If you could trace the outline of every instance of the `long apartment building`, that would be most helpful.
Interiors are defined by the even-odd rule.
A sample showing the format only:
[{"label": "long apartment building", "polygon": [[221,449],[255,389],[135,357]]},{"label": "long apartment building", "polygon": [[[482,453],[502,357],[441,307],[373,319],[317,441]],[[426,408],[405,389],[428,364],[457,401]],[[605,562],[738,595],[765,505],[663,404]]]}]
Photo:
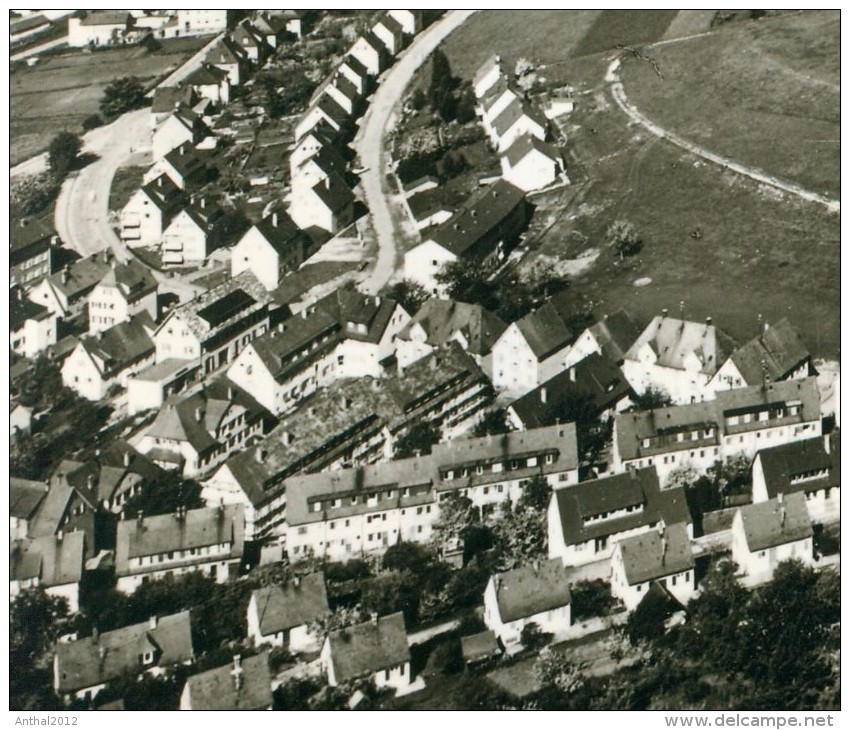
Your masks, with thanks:
[{"label": "long apartment building", "polygon": [[638,468],[655,465],[662,485],[666,483],[671,472],[679,468],[693,468],[700,474],[716,463],[742,453],[752,459],[759,450],[821,435],[820,399],[815,376],[802,380],[791,380],[718,392],[715,400],[617,415],[615,422],[612,458],[614,471],[621,472],[631,466]]},{"label": "long apartment building", "polygon": [[400,541],[426,542],[431,538],[433,525],[439,514],[440,503],[455,494],[466,497],[486,513],[508,500],[514,503],[521,497],[524,486],[533,476],[542,475],[553,489],[560,490],[578,483],[578,458],[574,423],[551,427],[437,444],[430,455],[355,468],[294,477],[287,481],[286,549],[291,559],[313,556],[342,560],[379,553]]}]

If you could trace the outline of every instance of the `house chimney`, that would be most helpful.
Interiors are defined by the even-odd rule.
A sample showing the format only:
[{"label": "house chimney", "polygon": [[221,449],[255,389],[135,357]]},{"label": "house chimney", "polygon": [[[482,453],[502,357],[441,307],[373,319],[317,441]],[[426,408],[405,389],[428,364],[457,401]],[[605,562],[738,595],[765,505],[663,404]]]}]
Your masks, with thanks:
[{"label": "house chimney", "polygon": [[668,310],[667,308],[663,308],[662,311],[662,318],[666,318],[668,315]]},{"label": "house chimney", "polygon": [[784,495],[782,492],[778,492],[777,497],[777,501],[779,505],[783,505],[784,499]]},{"label": "house chimney", "polygon": [[149,619],[149,630],[154,630],[157,628],[158,620],[156,615],[152,615]]},{"label": "house chimney", "polygon": [[61,542],[64,538],[64,531],[61,529],[57,531],[56,535],[57,541]]},{"label": "house chimney", "polygon": [[708,316],[710,317],[706,317],[706,324],[707,326],[711,326],[712,324],[712,317]]},{"label": "house chimney", "polygon": [[292,444],[293,438],[293,434],[288,431],[284,431],[283,436],[283,445],[288,446]]},{"label": "house chimney", "polygon": [[234,398],[234,391],[232,386],[228,386],[227,391],[227,397],[228,401],[232,401]]},{"label": "house chimney", "polygon": [[205,207],[206,199],[203,195],[200,199],[200,206],[203,210]]},{"label": "house chimney", "polygon": [[824,449],[827,454],[830,454],[831,452],[830,438],[829,435],[824,435]]},{"label": "house chimney", "polygon": [[243,670],[241,666],[241,655],[236,654],[233,658],[234,662],[234,667],[231,673],[234,680],[235,689],[238,691],[242,688],[244,679],[243,674]]},{"label": "house chimney", "polygon": [[200,406],[195,408],[195,420],[199,422],[202,420],[203,412],[201,407]]},{"label": "house chimney", "polygon": [[547,389],[544,385],[540,390],[540,399],[542,404],[546,404],[547,402]]},{"label": "house chimney", "polygon": [[131,455],[130,451],[125,451],[123,457],[123,462],[125,467],[129,467],[131,462]]},{"label": "house chimney", "polygon": [[139,510],[137,513],[137,527],[140,528],[143,526],[144,522],[144,514],[143,510]]},{"label": "house chimney", "polygon": [[157,179],[157,185],[160,189],[163,185],[163,177],[161,174]]},{"label": "house chimney", "polygon": [[258,464],[264,463],[266,456],[265,451],[262,447],[258,447],[255,451],[255,459]]},{"label": "house chimney", "polygon": [[574,366],[569,369],[569,373],[570,381],[574,383],[576,382],[576,371]]},{"label": "house chimney", "polygon": [[275,211],[272,215],[272,224],[274,228],[278,227],[278,215]]},{"label": "house chimney", "polygon": [[68,281],[70,270],[70,269],[69,265],[67,265],[63,268],[61,276],[61,280],[63,284],[66,284]]},{"label": "house chimney", "polygon": [[668,546],[668,542],[666,536],[662,535],[661,540],[661,561],[662,565],[665,565]]},{"label": "house chimney", "polygon": [[376,612],[372,612],[370,616],[371,621],[372,625],[376,626],[378,622],[378,613]]},{"label": "house chimney", "polygon": [[329,190],[330,188],[331,183],[330,181],[330,177],[326,177],[324,181],[325,185],[325,188]]},{"label": "house chimney", "polygon": [[87,487],[88,490],[92,490],[94,487],[94,475],[90,474],[87,477],[86,481]]}]

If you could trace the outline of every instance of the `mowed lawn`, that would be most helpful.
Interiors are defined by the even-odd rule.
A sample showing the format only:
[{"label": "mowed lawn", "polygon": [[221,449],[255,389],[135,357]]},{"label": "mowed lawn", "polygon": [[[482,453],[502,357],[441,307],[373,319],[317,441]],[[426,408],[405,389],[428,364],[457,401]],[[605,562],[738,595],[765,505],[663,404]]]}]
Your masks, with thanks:
[{"label": "mowed lawn", "polygon": [[98,111],[104,88],[113,80],[125,76],[137,76],[147,83],[151,83],[178,66],[207,42],[210,38],[191,38],[163,42],[161,49],[152,53],[140,46],[93,52],[76,52],[63,55],[45,57],[33,67],[17,68],[10,76],[10,164],[14,165],[45,150],[52,136],[59,131],[66,130],[80,133],[82,120]]},{"label": "mowed lawn", "polygon": [[711,150],[823,194],[838,197],[840,190],[840,14],[838,10],[786,14],[721,28],[707,36],[654,48],[646,52],[659,64],[660,78],[651,65],[631,57],[624,64],[622,78],[629,100],[653,121]]}]

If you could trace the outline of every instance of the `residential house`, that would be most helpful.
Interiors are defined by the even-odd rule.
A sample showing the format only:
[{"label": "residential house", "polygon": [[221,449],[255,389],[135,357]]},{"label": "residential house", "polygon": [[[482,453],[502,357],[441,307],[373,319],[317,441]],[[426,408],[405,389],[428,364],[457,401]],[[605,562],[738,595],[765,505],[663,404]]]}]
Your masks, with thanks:
[{"label": "residential house", "polygon": [[205,62],[184,79],[183,83],[195,91],[199,97],[208,99],[218,106],[226,106],[230,101],[230,79],[228,73],[222,69]]},{"label": "residential house", "polygon": [[[94,489],[88,489],[87,479],[88,473],[76,472],[80,463],[63,460],[50,478],[48,490],[37,511],[28,524],[28,538],[51,538],[76,533],[85,534],[84,559],[92,558],[102,546],[100,536],[95,533],[96,512],[98,505]],[[75,471],[70,479],[66,478],[64,471]]]},{"label": "residential house", "polygon": [[71,532],[66,534],[61,531],[55,535],[27,538],[10,542],[10,555],[9,574],[11,599],[28,589],[42,587],[48,595],[67,599],[69,613],[73,614],[79,612],[79,591],[84,569],[85,537],[83,532]]},{"label": "residential house", "polygon": [[552,425],[558,422],[577,421],[590,417],[607,420],[631,406],[631,390],[620,370],[603,356],[593,353],[575,365],[549,379],[510,404],[507,410],[509,421],[517,430]]},{"label": "residential house", "polygon": [[628,611],[634,611],[654,583],[658,583],[680,603],[684,605],[695,595],[696,585],[694,555],[686,526],[681,523],[667,525],[659,522],[657,529],[642,532],[619,540],[616,544],[611,559],[611,594],[622,601]]},{"label": "residential house", "polygon": [[44,15],[38,14],[31,14],[12,22],[10,17],[10,46],[47,30],[51,27],[51,23]]},{"label": "residential house", "polygon": [[450,219],[456,211],[456,206],[454,202],[454,195],[444,189],[435,187],[406,197],[405,202],[412,218],[418,230],[422,231],[427,228],[439,225]]},{"label": "residential house", "polygon": [[401,24],[404,32],[410,36],[414,36],[422,30],[423,26],[423,16],[421,10],[389,10],[388,14]]},{"label": "residential house", "polygon": [[163,261],[164,265],[182,266],[202,263],[213,251],[226,245],[243,232],[243,222],[241,218],[232,213],[226,212],[214,199],[201,195],[194,199],[179,212],[164,231],[162,239]]},{"label": "residential house", "polygon": [[88,305],[89,323],[89,333],[94,334],[103,331],[143,313],[147,314],[152,323],[157,319],[158,311],[157,303],[158,283],[149,269],[133,257],[124,262],[116,262],[91,292]]},{"label": "residential house", "polygon": [[[175,109],[163,122],[158,125],[153,134],[152,143],[153,162],[157,162],[166,156],[169,152],[182,146],[194,147],[212,133],[201,117],[190,108],[181,105]],[[178,182],[177,178],[172,176],[172,179]]]},{"label": "residential house", "polygon": [[115,558],[116,589],[130,595],[142,584],[171,575],[176,576],[199,572],[214,578],[219,583],[225,582],[238,571],[244,548],[244,516],[242,508],[236,504],[216,507],[188,510],[180,508],[177,513],[146,517],[142,514],[130,519],[118,521]]},{"label": "residential house", "polygon": [[262,34],[246,19],[239,23],[229,35],[230,39],[242,49],[250,62],[256,65],[261,65],[265,60],[268,54],[269,48],[266,44]]},{"label": "residential house", "polygon": [[369,376],[377,379],[383,375],[384,365],[394,353],[394,337],[406,324],[410,316],[392,299],[367,296],[349,289],[338,289],[284,322],[249,344],[234,361],[228,371],[228,377],[249,393],[275,415],[285,412],[320,388],[340,379]]},{"label": "residential house", "polygon": [[62,382],[87,400],[96,401],[105,397],[113,386],[127,387],[127,379],[154,362],[155,347],[151,336],[156,326],[145,311],[130,319],[88,336],[81,338],[76,348],[62,365]]},{"label": "residential house", "polygon": [[513,146],[518,139],[523,136],[531,136],[541,141],[545,141],[548,133],[548,122],[543,114],[531,104],[513,99],[508,104],[493,120],[490,132],[490,138],[493,145],[500,153],[504,153]]},{"label": "residential house", "polygon": [[151,125],[154,130],[178,108],[193,108],[200,99],[193,86],[180,83],[176,86],[159,86],[154,91],[151,107]]},{"label": "residential house", "polygon": [[[301,33],[300,27],[301,23],[300,18],[288,18],[281,14],[262,11],[256,14],[252,21],[253,27],[262,37],[269,48],[276,49],[293,35],[300,37]],[[305,11],[284,11],[299,14]],[[297,27],[297,32],[289,29]]]},{"label": "residential house", "polygon": [[387,11],[377,22],[372,28],[372,33],[381,41],[391,57],[397,56],[403,48],[406,40],[403,25]]},{"label": "residential house", "polygon": [[179,359],[168,359],[152,365],[127,379],[127,401],[128,415],[132,415],[148,409],[159,408],[163,405],[167,397],[181,392],[198,380],[200,367],[197,363],[192,363]]},{"label": "residential house", "polygon": [[36,514],[47,492],[48,488],[47,483],[13,477],[9,478],[10,540],[27,539],[29,526]]},{"label": "residential house", "polygon": [[461,653],[466,667],[480,666],[500,657],[503,651],[499,644],[495,633],[491,629],[471,635],[461,636]]},{"label": "residential house", "polygon": [[821,432],[820,402],[815,377],[802,381],[782,381],[763,387],[758,386],[718,392],[714,401],[659,408],[643,412],[618,414],[615,418],[612,463],[614,472],[624,471],[628,466],[642,467],[655,464],[662,484],[666,484],[672,471],[691,469],[702,475],[716,463],[742,454],[751,459],[761,449],[820,436]]},{"label": "residential house", "polygon": [[268,652],[263,652],[255,656],[244,659],[236,655],[233,663],[190,676],[187,680],[181,696],[180,710],[225,711],[240,711],[271,710],[274,702]]},{"label": "residential house", "polygon": [[406,253],[404,277],[422,285],[427,291],[437,293],[438,287],[435,277],[447,263],[461,259],[487,270],[494,268],[504,261],[514,246],[528,219],[528,212],[523,191],[504,180],[499,180],[493,185],[473,194],[453,216],[438,227],[430,230],[424,241]]},{"label": "residential house", "polygon": [[62,270],[42,279],[31,290],[29,294],[30,300],[45,307],[53,313],[66,320],[85,315],[88,298],[95,287],[112,267],[112,257],[110,252],[104,251],[66,265]]},{"label": "residential house", "polygon": [[621,539],[655,529],[660,524],[684,524],[689,537],[693,535],[692,522],[683,487],[661,489],[655,468],[649,467],[641,469],[631,469],[625,473],[588,481],[553,492],[547,514],[549,559],[559,558],[566,566],[577,566],[610,559],[616,544]]},{"label": "residential house", "polygon": [[25,406],[14,399],[10,401],[9,414],[10,428],[10,440],[13,444],[19,435],[30,432],[32,423],[32,408]]},{"label": "residential house", "polygon": [[156,347],[156,359],[158,363],[168,359],[178,359],[194,361],[200,364],[205,376],[233,361],[238,354],[252,340],[268,331],[270,320],[267,292],[250,271],[243,272],[189,301],[178,305],[167,314],[153,336]]},{"label": "residential house", "polygon": [[307,193],[316,185],[336,173],[344,178],[347,166],[347,162],[333,145],[324,145],[316,153],[305,159],[297,166],[292,167],[291,172],[293,197]]},{"label": "residential house", "polygon": [[14,283],[10,288],[9,324],[10,328],[10,349],[14,352],[28,358],[33,358],[50,346],[57,342],[57,315],[44,306],[28,299],[23,288]]},{"label": "residential house", "polygon": [[330,612],[323,572],[316,572],[294,577],[285,585],[270,585],[254,590],[249,601],[247,619],[248,637],[253,640],[255,646],[266,644],[276,647],[282,647],[294,653],[320,650],[319,638],[311,629],[312,623]]},{"label": "residential house", "polygon": [[164,172],[152,181],[144,185],[131,196],[121,212],[121,239],[128,247],[152,247],[160,244],[163,233],[185,202],[181,188]]},{"label": "residential house", "polygon": [[712,398],[714,390],[710,385],[713,377],[735,348],[734,341],[707,318],[705,324],[667,317],[666,312],[653,319],[626,353],[622,369],[634,391],[640,396],[650,388],[665,391],[676,404],[692,403]]},{"label": "residential house", "polygon": [[354,207],[355,197],[345,180],[339,173],[335,172],[308,190],[298,192],[294,189],[292,202],[289,213],[293,221],[303,230],[314,226],[330,233],[336,233],[354,222]]},{"label": "residential house", "polygon": [[715,389],[735,388],[788,379],[803,379],[817,374],[813,367],[811,354],[796,330],[787,319],[784,318],[773,326],[765,326],[761,334],[741,347],[737,348],[719,368],[714,375],[710,384]]},{"label": "residential house", "polygon": [[308,235],[298,228],[286,213],[274,211],[250,228],[231,249],[231,276],[236,276],[249,269],[267,290],[272,291],[278,288],[287,274],[294,272],[314,253],[314,244]]},{"label": "residential house", "polygon": [[492,381],[496,389],[503,390],[515,397],[521,396],[563,371],[563,361],[576,337],[565,323],[558,310],[552,303],[548,302],[541,307],[509,325],[493,346],[492,351],[493,372]]},{"label": "residential house", "polygon": [[249,445],[263,434],[264,409],[250,396],[225,378],[205,382],[202,388],[183,396],[170,396],[158,413],[152,424],[144,431],[138,444],[138,449],[164,468],[180,470],[187,478],[207,471],[226,459],[230,454]]},{"label": "residential house", "polygon": [[371,31],[367,31],[356,40],[349,51],[349,55],[358,60],[366,69],[368,74],[373,77],[379,76],[386,66],[386,50],[384,46],[381,42]]},{"label": "residential house", "polygon": [[357,86],[346,76],[337,71],[327,84],[323,87],[322,92],[332,98],[348,115],[353,117],[357,115],[360,97],[360,93]]},{"label": "residential house", "polygon": [[479,68],[476,72],[473,79],[473,88],[477,99],[482,99],[504,75],[503,72],[501,58],[497,53],[486,60]]},{"label": "residential house", "polygon": [[809,565],[814,564],[813,543],[813,531],[804,493],[799,492],[786,493],[778,492],[776,498],[742,507],[736,512],[732,525],[732,557],[741,573],[755,580],[770,580],[777,566],[785,560],[798,560]]},{"label": "residential house", "polygon": [[378,688],[388,687],[397,691],[406,689],[411,683],[410,653],[403,613],[399,612],[379,618],[375,613],[370,621],[329,632],[321,651],[321,665],[331,687],[359,679],[372,679]]},{"label": "residential house", "polygon": [[456,340],[466,352],[470,354],[488,377],[492,380],[492,348],[508,326],[500,318],[480,305],[433,298],[426,301],[419,310],[396,336],[395,342],[397,363],[400,372],[413,363],[430,354],[437,348]]},{"label": "residential house", "polygon": [[565,177],[565,168],[562,154],[556,147],[531,135],[523,135],[507,148],[501,158],[502,174],[504,179],[526,192],[546,187],[554,183],[560,177]]},{"label": "residential house", "polygon": [[[209,151],[196,149],[190,144],[183,143],[169,152],[152,166],[143,179],[146,185],[163,175],[167,176],[181,191],[191,190],[202,186],[211,180],[215,173],[215,169],[211,164]],[[163,231],[167,224],[163,222]],[[180,198],[181,206],[184,200]]]},{"label": "residential house", "polygon": [[329,94],[321,94],[316,102],[309,107],[295,128],[295,137],[296,143],[320,124],[325,124],[332,128],[335,132],[343,136],[347,135],[350,125],[350,119],[349,112],[343,107]]},{"label": "residential house", "polygon": [[226,36],[220,39],[207,53],[205,57],[206,62],[226,72],[228,75],[231,86],[238,86],[246,81],[247,72],[251,64],[247,52]]},{"label": "residential house", "polygon": [[520,567],[491,576],[484,591],[484,622],[505,647],[518,646],[521,642],[522,631],[527,626],[534,624],[543,632],[553,634],[555,639],[564,638],[571,625],[571,593],[567,570],[559,560],[550,560]]},{"label": "residential house", "polygon": [[28,289],[35,283],[44,277],[50,276],[55,270],[55,249],[59,243],[59,239],[53,226],[39,219],[32,220],[22,219],[9,227],[10,243],[10,280]]},{"label": "residential house", "polygon": [[180,31],[183,36],[215,34],[225,31],[234,24],[243,11],[231,10],[203,9],[183,9],[177,11],[177,20]]},{"label": "residential house", "polygon": [[805,495],[808,512],[813,521],[837,520],[840,515],[840,452],[838,431],[827,436],[796,441],[771,448],[759,450],[755,457],[752,468],[752,494],[754,503],[766,502],[779,496],[800,493]]},{"label": "residential house", "polygon": [[323,147],[332,146],[339,152],[339,147],[335,145],[338,133],[332,126],[322,119],[297,141],[294,148],[290,154],[290,171],[296,171],[302,163],[319,152]]},{"label": "residential house", "polygon": [[618,366],[622,365],[625,355],[640,335],[641,329],[626,311],[620,309],[604,317],[581,333],[571,348],[565,360],[565,367],[571,367],[593,353],[597,353]]},{"label": "residential house", "polygon": [[482,124],[486,133],[491,135],[493,122],[510,103],[515,100],[522,102],[525,98],[525,93],[503,74],[479,101],[480,111],[482,118]]},{"label": "residential house", "polygon": [[343,59],[338,68],[339,73],[344,76],[356,86],[359,95],[364,95],[368,90],[371,83],[368,68],[354,55],[348,53]]},{"label": "residential house", "polygon": [[54,661],[54,691],[68,703],[73,699],[92,700],[109,683],[123,678],[128,675],[161,675],[174,666],[190,664],[195,660],[189,610],[165,616],[153,616],[147,621],[102,633],[95,630],[91,636],[57,643]]},{"label": "residential house", "polygon": [[117,45],[124,42],[125,35],[133,24],[133,19],[129,11],[113,10],[94,10],[86,12],[84,17],[69,17],[68,24],[67,44],[72,47],[99,46]]}]

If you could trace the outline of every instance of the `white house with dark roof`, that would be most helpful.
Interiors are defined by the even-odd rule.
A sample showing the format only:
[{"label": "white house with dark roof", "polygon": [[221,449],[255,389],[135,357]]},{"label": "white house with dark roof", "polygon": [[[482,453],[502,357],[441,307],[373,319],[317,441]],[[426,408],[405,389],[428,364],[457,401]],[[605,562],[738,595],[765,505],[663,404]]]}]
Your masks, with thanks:
[{"label": "white house with dark roof", "polygon": [[126,33],[133,26],[133,19],[129,11],[115,10],[94,10],[85,12],[84,17],[70,17],[68,21],[68,28],[67,41],[69,46],[74,47],[119,45],[124,42]]},{"label": "white house with dark roof", "polygon": [[218,105],[228,105],[230,100],[230,78],[227,72],[208,63],[203,63],[181,82],[195,90],[199,97],[208,99]]},{"label": "white house with dark roof", "polygon": [[519,645],[523,628],[534,623],[544,632],[553,634],[555,639],[563,638],[571,626],[571,596],[568,572],[560,560],[549,560],[517,568],[491,576],[484,593],[484,622],[495,634],[506,648]]},{"label": "white house with dark roof", "polygon": [[529,103],[513,99],[507,105],[493,120],[489,133],[491,141],[500,153],[506,152],[521,136],[530,136],[545,142],[548,132],[548,123],[544,115]]},{"label": "white house with dark roof", "polygon": [[290,167],[291,171],[296,169],[300,164],[319,152],[323,147],[335,145],[337,133],[330,125],[323,121],[311,128],[305,135],[298,139],[290,155]]},{"label": "white house with dark roof", "polygon": [[575,337],[564,321],[555,306],[548,302],[537,310],[512,323],[497,340],[492,349],[492,380],[494,387],[516,397],[523,395],[564,370],[563,363]]},{"label": "white house with dark roof", "polygon": [[247,52],[225,35],[208,51],[205,57],[205,61],[215,67],[226,72],[229,78],[231,86],[237,86],[244,82],[247,70],[252,66]]},{"label": "white house with dark roof", "polygon": [[233,247],[231,253],[231,276],[237,276],[244,271],[250,270],[267,290],[272,291],[279,287],[284,276],[297,270],[313,252],[314,247],[311,240],[292,220],[286,213],[276,211],[271,213],[250,228]]},{"label": "white house with dark roof", "polygon": [[112,267],[112,252],[100,252],[87,258],[81,259],[65,266],[62,270],[42,279],[29,293],[30,300],[45,307],[53,313],[66,320],[79,316],[85,311],[89,296],[95,287]]},{"label": "white house with dark roof", "polygon": [[649,388],[659,389],[669,394],[674,403],[682,404],[711,399],[715,390],[710,385],[714,376],[735,348],[734,341],[707,318],[705,323],[693,322],[669,317],[664,314],[654,318],[626,353],[622,369],[634,391],[641,396]]},{"label": "white house with dark roof", "polygon": [[155,89],[151,106],[151,125],[153,130],[170,115],[177,108],[181,106],[192,108],[198,101],[198,95],[191,86],[180,84],[176,86],[160,86]]},{"label": "white house with dark roof", "polygon": [[10,477],[9,482],[10,540],[24,539],[28,536],[29,526],[36,514],[38,509],[48,490],[47,483],[14,477]]},{"label": "white house with dark roof", "polygon": [[358,679],[372,678],[378,688],[387,687],[399,691],[407,689],[412,682],[407,634],[403,614],[399,612],[379,618],[376,614],[370,621],[329,632],[321,651],[321,665],[330,686],[335,686]]},{"label": "white house with dark roof", "polygon": [[349,122],[349,112],[338,103],[332,96],[322,93],[302,116],[295,128],[295,138],[296,142],[300,140],[319,125],[327,125],[337,133],[341,133],[347,126]]},{"label": "white house with dark roof", "polygon": [[566,172],[562,154],[556,147],[531,135],[523,135],[507,148],[500,159],[503,178],[520,189],[527,192],[549,186],[561,177],[566,180]]},{"label": "white house with dark roof", "polygon": [[406,40],[405,35],[404,28],[400,22],[387,11],[372,27],[372,32],[383,44],[391,56],[396,56],[403,48]]},{"label": "white house with dark roof", "polygon": [[345,180],[338,172],[334,172],[329,176],[307,189],[300,188],[294,189],[289,213],[293,221],[303,230],[314,226],[331,233],[336,233],[353,222],[355,197]]},{"label": "white house with dark roof", "polygon": [[827,436],[796,441],[758,451],[753,462],[752,471],[752,491],[754,503],[765,502],[783,495],[801,493],[805,495],[807,508],[811,519],[816,522],[839,519],[840,515],[840,452],[838,431]]},{"label": "white house with dark roof", "polygon": [[763,387],[759,386],[717,392],[716,400],[639,412],[618,414],[615,419],[612,459],[613,471],[620,472],[629,467],[656,466],[662,484],[666,484],[671,471],[683,468],[692,468],[702,475],[717,462],[742,454],[751,459],[761,449],[820,436],[822,427],[819,394],[815,377],[802,381],[780,381]]},{"label": "white house with dark roof", "polygon": [[145,310],[131,318],[91,335],[81,338],[76,347],[63,363],[61,371],[63,383],[88,400],[95,401],[103,399],[114,385],[126,388],[128,378],[144,369],[155,361],[155,348],[152,338],[155,326]]},{"label": "white house with dark roof", "polygon": [[191,510],[179,509],[177,513],[146,517],[142,514],[118,522],[115,555],[116,589],[128,595],[148,581],[197,572],[213,577],[219,583],[225,582],[237,572],[242,558],[244,543],[244,514],[240,505],[221,505],[216,507]]},{"label": "white house with dark roof", "polygon": [[349,53],[342,60],[338,68],[340,74],[344,76],[355,85],[359,94],[364,95],[367,91],[370,84],[369,73],[367,68],[359,59]]},{"label": "white house with dark roof", "polygon": [[482,119],[482,124],[487,134],[491,135],[492,123],[513,100],[522,101],[525,97],[524,92],[509,80],[507,76],[502,75],[483,97],[479,99],[479,103]]},{"label": "white house with dark roof", "polygon": [[479,68],[476,72],[473,79],[473,87],[476,97],[479,99],[483,98],[499,80],[503,76],[502,63],[501,58],[497,53],[486,60]]},{"label": "white house with dark roof", "polygon": [[266,644],[277,647],[283,647],[292,652],[307,652],[320,650],[319,638],[311,629],[312,623],[330,612],[323,572],[317,572],[294,577],[285,585],[270,585],[253,591],[249,602],[247,615],[248,637],[253,640],[255,646]]},{"label": "white house with dark roof", "polygon": [[90,701],[109,683],[120,679],[127,675],[160,675],[173,666],[193,663],[194,657],[189,610],[165,616],[152,616],[148,621],[101,633],[95,630],[91,636],[57,643],[53,666],[55,692],[67,702],[75,698]]},{"label": "white house with dark roof", "polygon": [[162,240],[163,264],[182,266],[202,263],[213,251],[230,243],[236,235],[241,234],[244,230],[238,217],[227,213],[214,199],[201,195],[187,204],[172,220],[163,233]]},{"label": "white house with dark roof", "polygon": [[178,9],[176,13],[177,21],[183,35],[189,36],[198,35],[212,35],[225,31],[233,24],[239,11],[218,9]]},{"label": "white house with dark roof", "polygon": [[337,71],[331,81],[323,89],[322,93],[326,94],[332,98],[347,114],[354,115],[360,99],[361,94],[357,85],[352,82],[348,77]]},{"label": "white house with dark roof", "polygon": [[575,341],[565,359],[565,367],[571,367],[594,353],[601,355],[619,367],[623,363],[626,353],[641,334],[641,328],[625,310],[620,309],[610,314],[606,314],[597,322],[584,330]]},{"label": "white house with dark roof", "polygon": [[271,710],[274,703],[272,691],[272,677],[269,667],[269,654],[265,651],[255,656],[246,658],[236,655],[232,663],[190,676],[187,680],[181,695],[180,710],[223,711],[246,711]]},{"label": "white house with dark roof", "polygon": [[95,287],[89,296],[88,304],[89,324],[89,334],[101,332],[143,313],[147,314],[152,323],[157,319],[158,311],[157,303],[158,283],[148,268],[134,258],[130,258],[125,262],[116,262],[110,270]]},{"label": "white house with dark roof", "polygon": [[291,166],[293,197],[302,196],[319,183],[322,182],[335,173],[344,176],[346,172],[347,162],[333,145],[322,145],[315,153],[304,159],[296,166]]},{"label": "white house with dark roof", "polygon": [[377,77],[385,67],[385,58],[386,50],[384,46],[381,42],[370,30],[359,37],[351,47],[349,51],[349,55],[356,59],[366,68],[367,72],[370,76]]},{"label": "white house with dark roof", "polygon": [[786,560],[798,560],[809,565],[814,564],[813,547],[813,531],[804,493],[798,492],[784,494],[780,491],[774,499],[741,507],[735,515],[732,525],[732,557],[741,573],[753,580],[770,580],[778,564]]},{"label": "white house with dark roof", "polygon": [[33,537],[10,542],[10,561],[9,565],[10,595],[12,599],[24,590],[40,587],[49,595],[66,599],[70,613],[76,613],[79,609],[79,599],[80,583],[84,574],[85,536],[83,532],[77,531],[66,533],[60,530],[58,534]]},{"label": "white house with dark roof", "polygon": [[129,247],[154,246],[160,243],[163,232],[184,203],[182,191],[164,172],[154,180],[144,185],[132,195],[121,211],[121,238]]},{"label": "white house with dark roof", "polygon": [[179,106],[153,131],[152,144],[153,161],[155,162],[165,157],[168,153],[182,145],[193,147],[209,136],[211,132],[201,117],[190,108]]},{"label": "white house with dark roof", "polygon": [[661,521],[657,528],[621,539],[616,544],[611,559],[611,594],[621,600],[629,612],[635,610],[648,592],[652,583],[658,583],[680,603],[684,605],[695,595],[696,583],[694,569],[695,563],[690,538],[685,524],[679,523],[665,526]]},{"label": "white house with dark roof", "polygon": [[[143,180],[145,185],[155,181],[162,175],[166,176],[181,190],[191,190],[199,187],[211,180],[210,151],[196,148],[189,144],[184,143],[174,148],[163,157],[155,162],[144,176]],[[180,207],[186,202],[184,198],[179,197]],[[167,223],[163,223],[163,229],[167,227]]]},{"label": "white house with dark roof", "polygon": [[174,358],[155,363],[127,379],[127,403],[128,415],[133,415],[145,410],[161,407],[168,396],[180,393],[197,381],[200,367],[197,363],[193,363]]},{"label": "white house with dark roof", "polygon": [[14,352],[29,358],[35,357],[57,341],[58,321],[57,315],[44,306],[36,303],[27,298],[25,290],[17,284],[13,284],[10,288],[9,322],[10,328],[10,349]]},{"label": "white house with dark roof", "polygon": [[261,33],[246,19],[238,24],[229,34],[230,39],[244,51],[248,59],[255,64],[262,64],[265,60],[267,54],[269,50]]},{"label": "white house with dark roof", "polygon": [[423,15],[421,10],[388,10],[387,13],[400,23],[405,33],[411,36],[415,35],[423,29]]},{"label": "white house with dark roof", "polygon": [[684,488],[661,489],[655,468],[645,468],[582,483],[553,492],[547,514],[549,558],[559,558],[566,566],[578,566],[610,558],[617,542],[621,539],[655,529],[661,524],[684,523],[688,536],[692,536],[692,523]]}]

